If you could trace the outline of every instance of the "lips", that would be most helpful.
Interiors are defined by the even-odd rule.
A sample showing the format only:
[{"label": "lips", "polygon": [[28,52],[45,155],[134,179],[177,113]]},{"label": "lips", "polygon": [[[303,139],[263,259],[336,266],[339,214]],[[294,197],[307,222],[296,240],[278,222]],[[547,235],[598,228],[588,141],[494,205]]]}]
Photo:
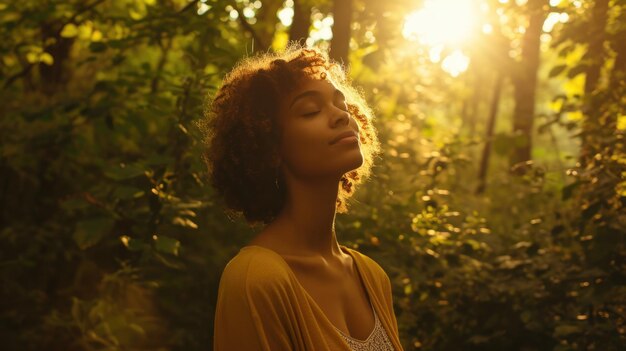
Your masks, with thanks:
[{"label": "lips", "polygon": [[337,135],[336,137],[329,142],[330,145],[334,144],[338,141],[344,138],[354,136],[358,138],[358,133],[354,131],[347,131]]}]

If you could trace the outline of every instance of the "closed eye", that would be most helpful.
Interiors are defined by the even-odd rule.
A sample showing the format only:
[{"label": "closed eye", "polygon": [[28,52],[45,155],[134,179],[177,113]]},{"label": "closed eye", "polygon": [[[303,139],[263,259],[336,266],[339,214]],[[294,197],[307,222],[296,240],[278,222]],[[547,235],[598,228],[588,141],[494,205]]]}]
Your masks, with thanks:
[{"label": "closed eye", "polygon": [[[350,113],[348,106],[347,103],[344,102],[341,106],[336,106],[339,108],[343,111]],[[319,111],[313,111],[306,113],[302,114],[302,116],[313,116],[321,112],[321,110],[317,110]]]}]

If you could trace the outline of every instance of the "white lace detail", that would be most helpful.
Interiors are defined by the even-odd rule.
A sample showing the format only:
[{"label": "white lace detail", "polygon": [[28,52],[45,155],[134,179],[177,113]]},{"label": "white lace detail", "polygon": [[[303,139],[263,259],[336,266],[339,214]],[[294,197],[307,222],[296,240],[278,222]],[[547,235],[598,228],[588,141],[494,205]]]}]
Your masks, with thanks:
[{"label": "white lace detail", "polygon": [[395,350],[386,333],[376,313],[375,308],[373,310],[375,321],[375,325],[373,330],[366,340],[360,340],[347,335],[339,329],[333,326],[337,330],[353,351],[395,351]]}]

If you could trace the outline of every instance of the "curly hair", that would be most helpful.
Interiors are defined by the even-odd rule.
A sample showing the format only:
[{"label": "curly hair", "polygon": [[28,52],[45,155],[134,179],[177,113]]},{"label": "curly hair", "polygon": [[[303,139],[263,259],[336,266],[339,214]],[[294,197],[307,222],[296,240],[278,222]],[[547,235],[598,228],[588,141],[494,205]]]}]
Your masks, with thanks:
[{"label": "curly hair", "polygon": [[286,185],[276,187],[275,182],[282,181],[279,173],[278,142],[282,133],[277,118],[279,102],[305,78],[329,80],[345,94],[349,113],[359,123],[361,147],[364,162],[360,167],[343,175],[340,182],[336,206],[337,213],[344,213],[348,211],[347,200],[355,192],[355,186],[369,177],[374,158],[380,153],[380,144],[372,122],[374,115],[359,91],[352,86],[342,67],[329,59],[327,53],[315,48],[304,48],[292,42],[282,53],[264,53],[243,59],[225,76],[222,84],[213,97],[209,96],[204,118],[199,120],[198,124],[204,137],[202,157],[208,168],[211,185],[225,201],[228,213],[243,214],[248,223],[269,223],[280,213],[286,198]]}]

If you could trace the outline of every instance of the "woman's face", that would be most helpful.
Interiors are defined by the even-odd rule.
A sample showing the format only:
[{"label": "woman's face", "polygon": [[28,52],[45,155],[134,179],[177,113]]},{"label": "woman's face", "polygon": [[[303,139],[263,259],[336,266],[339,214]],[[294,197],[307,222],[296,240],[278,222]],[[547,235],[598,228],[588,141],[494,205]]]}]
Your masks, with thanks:
[{"label": "woman's face", "polygon": [[[363,164],[363,156],[360,148],[359,127],[356,121],[347,111],[347,106],[344,95],[330,82],[326,80],[306,79],[281,102],[279,117],[282,130],[282,137],[280,147],[282,163],[293,175],[309,179],[335,177],[339,180],[343,174],[359,167]],[[340,135],[347,132],[353,132],[357,137],[350,137],[337,140]]]}]

